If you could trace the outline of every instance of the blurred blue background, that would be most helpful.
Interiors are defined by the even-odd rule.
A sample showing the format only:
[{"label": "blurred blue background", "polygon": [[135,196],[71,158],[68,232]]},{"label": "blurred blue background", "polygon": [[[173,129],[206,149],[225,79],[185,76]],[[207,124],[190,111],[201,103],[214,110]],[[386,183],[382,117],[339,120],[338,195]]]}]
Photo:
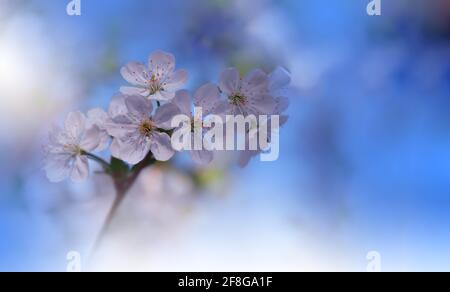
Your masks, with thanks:
[{"label": "blurred blue background", "polygon": [[[80,251],[85,269],[103,270],[198,271],[366,271],[368,251],[376,251],[381,255],[382,271],[438,271],[450,269],[450,89],[450,2],[445,0],[382,0],[382,15],[369,17],[366,12],[367,0],[245,0],[121,1],[82,0],[82,16],[66,15],[68,1],[0,0],[0,271],[66,271],[68,251]],[[72,183],[49,184],[42,169],[42,149],[50,124],[62,121],[67,112],[107,106],[110,99],[124,83],[119,73],[120,67],[132,60],[145,61],[149,53],[158,49],[175,53],[178,67],[190,71],[189,89],[194,90],[207,81],[216,82],[222,68],[236,65],[243,73],[256,66],[269,71],[281,64],[291,72],[294,91],[288,113],[291,118],[281,133],[281,157],[277,162],[265,163],[254,160],[245,170],[232,165],[228,156],[219,157],[209,169],[198,169],[188,166],[149,169],[145,172],[123,206],[100,257],[88,263],[89,251],[112,199],[113,191],[108,178],[93,174],[89,182],[76,185]]]}]

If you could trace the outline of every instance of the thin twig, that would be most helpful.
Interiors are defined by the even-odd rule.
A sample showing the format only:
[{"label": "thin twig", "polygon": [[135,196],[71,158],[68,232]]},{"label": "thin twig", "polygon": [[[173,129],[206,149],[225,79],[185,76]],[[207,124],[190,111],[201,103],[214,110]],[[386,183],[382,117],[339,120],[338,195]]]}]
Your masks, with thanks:
[{"label": "thin twig", "polygon": [[101,245],[101,244],[109,229],[112,223],[116,213],[122,202],[125,197],[126,193],[125,192],[121,190],[117,190],[117,192],[115,196],[114,201],[106,217],[105,221],[102,226],[101,229],[96,238],[93,246],[91,255],[95,254]]},{"label": "thin twig", "polygon": [[151,153],[145,158],[145,159],[134,167],[129,175],[124,178],[120,176],[115,176],[115,174],[111,174],[114,182],[114,186],[116,190],[116,194],[112,205],[107,215],[104,223],[94,243],[91,254],[91,259],[96,252],[97,252],[110,228],[117,212],[127,194],[139,176],[142,171],[147,167],[155,163],[156,161]]},{"label": "thin twig", "polygon": [[83,155],[89,158],[89,159],[93,160],[97,162],[103,167],[105,171],[109,171],[111,166],[110,164],[101,158],[91,153],[83,151],[82,154]]}]

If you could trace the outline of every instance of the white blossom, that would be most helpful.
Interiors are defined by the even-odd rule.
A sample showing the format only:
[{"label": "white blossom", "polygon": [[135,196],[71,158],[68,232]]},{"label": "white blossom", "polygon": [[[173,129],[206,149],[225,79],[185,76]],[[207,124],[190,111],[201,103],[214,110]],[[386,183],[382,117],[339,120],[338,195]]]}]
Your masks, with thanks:
[{"label": "white blossom", "polygon": [[[287,123],[288,119],[288,115],[282,114],[288,109],[289,101],[288,94],[289,96],[291,78],[289,72],[281,67],[277,67],[268,77],[268,89],[271,95],[275,96],[275,108],[271,114],[280,116],[280,127]],[[271,129],[270,124],[271,122],[270,117],[267,121],[268,125],[264,127],[259,124],[255,124],[251,125],[247,132],[246,139],[247,145],[250,145],[255,140],[257,145],[261,144],[265,147],[258,146],[258,150],[249,150],[241,151],[239,157],[239,165],[242,167],[246,167],[252,158],[258,155],[268,147],[272,139],[272,133],[269,131],[267,135],[268,140],[260,142],[260,144],[257,144],[260,136],[259,131],[260,133],[261,128],[267,129]]]},{"label": "white blossom", "polygon": [[88,152],[103,150],[105,146],[102,140],[102,136],[101,131],[98,126],[94,125],[89,126],[85,115],[80,112],[73,112],[68,115],[63,129],[55,126],[51,132],[49,138],[49,143],[45,148],[45,169],[48,179],[53,182],[59,182],[69,178],[76,182],[85,180],[89,174],[89,170],[88,159],[84,154]]},{"label": "white blossom", "polygon": [[253,115],[257,116],[274,112],[276,105],[276,100],[270,92],[269,89],[269,79],[266,73],[261,70],[257,69],[250,72],[242,79],[239,72],[236,68],[229,68],[222,72],[220,79],[219,91],[215,93],[223,96],[224,97],[214,108],[215,113],[227,115],[245,115],[243,116]]},{"label": "white blossom", "polygon": [[163,101],[170,101],[175,97],[175,93],[185,84],[188,78],[188,73],[184,70],[179,70],[175,71],[175,57],[171,54],[161,51],[156,51],[150,55],[147,68],[143,63],[133,62],[129,63],[121,69],[121,73],[124,79],[133,86],[126,86],[121,88],[121,93],[128,95],[140,95],[154,100]]},{"label": "white blossom", "polygon": [[[111,147],[111,151],[113,156],[131,164],[138,164],[151,152],[156,160],[163,161],[167,161],[174,155],[174,151],[171,146],[170,136],[164,131],[171,130],[171,119],[179,113],[179,108],[170,103],[157,108],[153,116],[153,106],[151,101],[146,99],[141,96],[130,96],[123,99],[117,99],[111,107],[110,105],[110,111],[122,111],[122,113],[115,116],[110,116],[111,122],[107,124],[107,130],[109,134],[115,138]],[[126,110],[123,107],[125,104]]]},{"label": "white blossom", "polygon": [[[212,151],[206,150],[203,144],[204,130],[203,118],[210,114],[214,106],[218,101],[218,96],[209,94],[210,88],[204,86],[195,92],[193,101],[188,91],[183,90],[178,92],[172,102],[179,107],[181,114],[182,114],[190,118],[191,122],[191,150],[188,151],[192,159],[195,163],[203,165],[208,164],[212,161],[214,156]],[[202,112],[201,116],[192,111],[192,104],[194,104],[195,108],[201,110]],[[202,149],[198,150],[194,149],[196,144],[202,145]],[[195,131],[195,126],[201,127],[201,131]]]}]

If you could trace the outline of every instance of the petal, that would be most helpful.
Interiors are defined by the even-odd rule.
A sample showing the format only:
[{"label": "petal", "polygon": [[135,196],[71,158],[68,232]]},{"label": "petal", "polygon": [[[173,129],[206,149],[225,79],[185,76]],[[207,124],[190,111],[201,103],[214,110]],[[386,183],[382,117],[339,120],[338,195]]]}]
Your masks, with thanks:
[{"label": "petal", "polygon": [[60,182],[68,178],[71,170],[72,169],[71,164],[72,155],[62,155],[56,154],[58,155],[51,155],[47,157],[45,163],[45,167],[46,175],[50,182],[54,182],[55,183]]},{"label": "petal", "polygon": [[289,72],[285,69],[281,67],[277,67],[269,76],[269,89],[271,92],[274,91],[281,89],[289,85],[291,81],[291,77]]},{"label": "petal", "polygon": [[120,158],[120,152],[122,145],[120,140],[116,138],[114,138],[111,144],[110,149],[111,154],[113,157]]},{"label": "petal", "polygon": [[57,125],[53,125],[48,137],[49,137],[49,145],[53,147],[54,146],[59,146],[67,144],[72,142],[70,138],[69,140],[68,137],[66,133],[58,126]]},{"label": "petal", "polygon": [[150,150],[151,143],[147,138],[142,136],[137,133],[137,134],[124,140],[121,140],[118,144],[117,141],[115,147],[118,147],[118,155],[114,156],[126,162],[134,165],[139,163],[146,157]]},{"label": "petal", "polygon": [[146,99],[141,96],[129,96],[125,101],[128,110],[128,114],[132,116],[134,118],[139,121],[140,120],[148,118],[151,114],[153,110],[152,102]]},{"label": "petal", "polygon": [[127,115],[122,115],[114,118],[105,124],[105,126],[107,133],[113,137],[121,139],[125,139],[127,137],[131,134],[138,131],[139,124],[134,122],[132,118]]},{"label": "petal", "polygon": [[88,152],[90,152],[96,149],[100,144],[100,139],[101,139],[100,135],[101,131],[98,126],[95,125],[85,132],[84,136],[83,137],[80,142],[80,147],[84,150]]},{"label": "petal", "polygon": [[106,130],[106,124],[107,126],[106,122],[103,126],[105,127],[105,130],[100,129],[98,126],[94,126],[87,130],[80,144],[80,147],[84,150],[89,152],[93,151],[94,152],[98,152],[102,151],[107,148],[110,141],[110,137],[107,131]]},{"label": "petal", "polygon": [[67,150],[63,147],[68,144],[73,143],[73,139],[70,139],[65,131],[63,131],[60,127],[56,125],[52,125],[52,129],[50,130],[47,143],[44,147],[45,154],[46,156],[50,156],[52,154],[66,154]]},{"label": "petal", "polygon": [[219,101],[215,103],[213,107],[212,106],[209,113],[216,115],[223,115],[230,114],[233,108],[233,107],[228,101],[224,100],[219,100]]},{"label": "petal", "polygon": [[275,98],[276,106],[275,110],[275,114],[280,114],[284,112],[288,109],[290,102],[289,103],[289,98],[285,97],[277,97],[279,98]]},{"label": "petal", "polygon": [[149,73],[145,66],[141,63],[135,62],[130,62],[125,66],[121,68],[121,74],[126,81],[133,85],[139,85],[145,87],[147,87],[147,85],[150,79]]},{"label": "petal", "polygon": [[109,134],[105,131],[101,131],[99,135],[99,143],[96,149],[94,149],[94,152],[99,152],[105,150],[108,146],[110,142],[110,138]]},{"label": "petal", "polygon": [[269,83],[269,79],[266,73],[260,69],[256,69],[249,72],[244,79],[242,83],[242,90],[244,94],[248,97],[255,94],[260,93],[268,93]]},{"label": "petal", "polygon": [[60,144],[51,144],[51,143],[44,146],[44,156],[47,157],[51,156],[52,155],[66,155],[67,153],[66,148],[65,150],[64,145]]},{"label": "petal", "polygon": [[167,91],[159,90],[161,91],[157,91],[154,95],[149,96],[149,99],[153,100],[162,101],[170,101],[175,97],[176,93],[171,91]]},{"label": "petal", "polygon": [[148,97],[150,94],[150,90],[145,87],[131,87],[123,86],[120,88],[120,92],[123,94],[128,95],[140,95],[144,97]]},{"label": "petal", "polygon": [[89,110],[87,114],[87,128],[89,128],[95,125],[99,127],[100,129],[104,129],[105,124],[109,118],[108,114],[102,109],[100,108],[96,108]]},{"label": "petal", "polygon": [[175,58],[172,54],[161,51],[157,51],[153,53],[152,53],[149,58],[149,68],[151,72],[151,73],[156,75],[155,77],[159,79],[167,76],[173,72],[175,68]]},{"label": "petal", "polygon": [[108,114],[110,118],[114,118],[118,116],[122,116],[127,114],[128,110],[125,103],[126,98],[127,97],[121,94],[116,94],[112,99],[109,106],[108,113]]},{"label": "petal", "polygon": [[194,94],[194,103],[196,107],[201,107],[205,116],[212,112],[212,110],[217,104],[220,100],[220,92],[218,86],[214,84],[210,83],[209,83],[200,87]]},{"label": "petal", "polygon": [[77,111],[77,112],[70,112],[65,122],[65,129],[70,138],[75,140],[74,142],[79,140],[83,134],[85,130],[86,118],[81,112]]},{"label": "petal", "polygon": [[247,102],[249,102],[250,113],[257,115],[269,115],[274,114],[277,106],[276,100],[270,95],[266,94],[264,95],[255,96]]},{"label": "petal", "polygon": [[240,82],[240,75],[238,70],[234,68],[229,68],[224,70],[221,74],[220,81],[220,88],[225,94],[230,95],[234,94],[235,93],[239,90]]},{"label": "petal", "polygon": [[72,181],[77,182],[81,182],[87,179],[89,175],[89,168],[88,161],[87,157],[83,156],[76,156],[70,176]]},{"label": "petal", "polygon": [[202,165],[206,165],[210,163],[211,163],[212,159],[213,161],[214,155],[212,151],[202,150],[198,151],[195,150],[191,151],[190,152],[190,156],[194,163]]},{"label": "petal", "polygon": [[174,104],[180,109],[180,113],[185,115],[188,116],[192,116],[191,99],[188,91],[184,90],[181,90],[177,92],[175,97],[172,102]]},{"label": "petal", "polygon": [[162,85],[165,91],[176,91],[178,90],[187,82],[188,78],[188,72],[185,70],[178,70],[172,74],[169,75],[164,81]]},{"label": "petal", "polygon": [[172,158],[175,153],[171,145],[171,141],[170,137],[166,133],[154,132],[152,135],[152,139],[151,150],[156,160],[161,161],[167,161],[171,158]]},{"label": "petal", "polygon": [[157,109],[155,114],[153,118],[153,120],[157,127],[167,130],[172,129],[174,128],[171,125],[172,119],[177,115],[181,114],[181,113],[180,109],[174,104],[170,103],[162,106]]}]

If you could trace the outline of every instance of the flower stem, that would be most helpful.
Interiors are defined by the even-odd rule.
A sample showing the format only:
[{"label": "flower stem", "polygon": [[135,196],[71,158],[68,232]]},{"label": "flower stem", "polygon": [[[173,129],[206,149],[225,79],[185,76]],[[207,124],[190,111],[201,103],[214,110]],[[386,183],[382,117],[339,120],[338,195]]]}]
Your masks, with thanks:
[{"label": "flower stem", "polygon": [[116,213],[120,206],[124,198],[125,198],[126,192],[125,190],[117,189],[116,190],[116,194],[112,205],[100,230],[95,240],[91,256],[95,253],[96,253],[100,246],[112,223]]},{"label": "flower stem", "polygon": [[111,166],[110,165],[110,164],[101,158],[91,153],[85,152],[87,151],[82,151],[81,155],[83,155],[94,161],[98,162],[104,169],[105,171],[109,171]]},{"label": "flower stem", "polygon": [[92,250],[91,257],[97,252],[110,228],[117,212],[127,194],[139,176],[142,171],[147,167],[153,165],[156,161],[150,152],[145,159],[134,167],[125,177],[111,173],[113,179],[116,192],[114,200],[98,235],[96,239]]}]

